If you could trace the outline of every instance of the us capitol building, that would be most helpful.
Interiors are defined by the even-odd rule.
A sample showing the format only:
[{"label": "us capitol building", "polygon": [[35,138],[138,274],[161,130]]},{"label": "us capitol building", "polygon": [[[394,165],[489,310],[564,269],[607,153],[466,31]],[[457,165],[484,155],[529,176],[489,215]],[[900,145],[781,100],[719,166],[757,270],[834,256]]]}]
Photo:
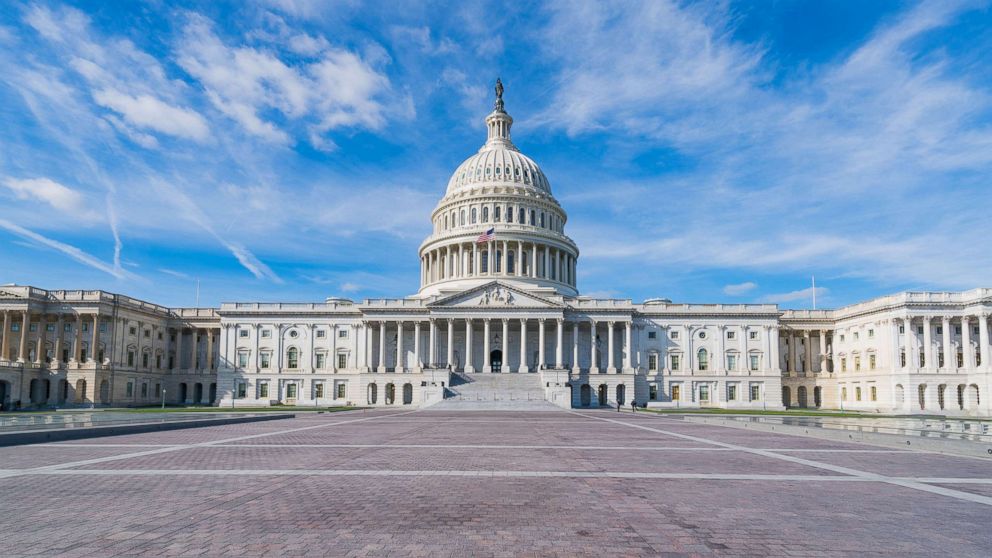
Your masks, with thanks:
[{"label": "us capitol building", "polygon": [[277,404],[387,406],[553,405],[566,408],[637,403],[651,407],[712,407],[746,409],[809,407],[902,413],[992,416],[992,362],[989,331],[992,288],[959,292],[905,292],[833,310],[783,310],[772,304],[685,304],[659,298],[636,303],[626,299],[595,299],[580,295],[576,279],[580,250],[566,232],[567,217],[541,168],[511,142],[512,117],[505,112],[499,83],[495,108],[486,118],[487,142],[456,169],[431,216],[432,232],[419,246],[420,289],[408,298],[353,300],[332,297],[321,303],[226,302],[218,308],[170,308],[104,291],[50,290],[18,285],[0,286],[3,336],[0,348],[0,400],[4,409],[52,406],[154,405],[158,402],[250,406]]}]

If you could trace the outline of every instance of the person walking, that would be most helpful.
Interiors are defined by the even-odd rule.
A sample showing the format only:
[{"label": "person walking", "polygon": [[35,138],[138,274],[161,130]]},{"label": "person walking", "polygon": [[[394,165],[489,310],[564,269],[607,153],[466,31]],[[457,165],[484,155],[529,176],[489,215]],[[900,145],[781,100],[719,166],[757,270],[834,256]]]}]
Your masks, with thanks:
[{"label": "person walking", "polygon": [[636,403],[633,399],[631,402],[632,413],[636,413]]}]

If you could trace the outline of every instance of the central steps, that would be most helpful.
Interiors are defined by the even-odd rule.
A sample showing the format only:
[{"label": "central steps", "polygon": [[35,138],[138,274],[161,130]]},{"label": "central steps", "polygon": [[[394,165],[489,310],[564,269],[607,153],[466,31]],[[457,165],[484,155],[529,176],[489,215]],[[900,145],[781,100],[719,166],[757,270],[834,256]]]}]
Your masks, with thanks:
[{"label": "central steps", "polygon": [[430,407],[429,410],[545,410],[552,411],[561,409],[546,401],[545,389],[542,385],[540,374],[496,373],[474,373],[452,372],[450,385],[442,401]]}]

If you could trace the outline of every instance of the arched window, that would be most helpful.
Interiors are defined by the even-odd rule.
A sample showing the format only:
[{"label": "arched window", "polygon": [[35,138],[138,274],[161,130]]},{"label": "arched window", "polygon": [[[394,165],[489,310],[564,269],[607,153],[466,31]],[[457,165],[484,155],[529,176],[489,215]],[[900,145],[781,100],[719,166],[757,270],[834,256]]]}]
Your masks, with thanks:
[{"label": "arched window", "polygon": [[544,228],[545,226],[545,215],[543,211],[540,215],[540,227]]},{"label": "arched window", "polygon": [[494,222],[500,222],[501,220],[501,207],[497,206],[494,210]]},{"label": "arched window", "polygon": [[471,210],[470,218],[471,224],[475,224],[477,221],[477,209],[473,207]]},{"label": "arched window", "polygon": [[488,222],[489,218],[489,210],[488,206],[484,206],[482,209],[482,222]]},{"label": "arched window", "polygon": [[463,208],[460,212],[459,219],[459,225],[464,227],[465,223],[465,212]]},{"label": "arched window", "polygon": [[444,218],[444,228],[446,231],[449,227],[449,222],[448,215],[445,215]]},{"label": "arched window", "polygon": [[514,212],[512,206],[508,206],[506,214],[508,224],[513,222]]},{"label": "arched window", "polygon": [[518,221],[521,225],[526,223],[526,212],[524,208],[519,208],[519,216]]},{"label": "arched window", "polygon": [[488,273],[488,264],[489,260],[488,255],[488,251],[486,250],[481,252],[480,259],[481,273]]},{"label": "arched window", "polygon": [[530,225],[533,226],[536,224],[536,212],[535,210],[531,210],[530,215]]},{"label": "arched window", "polygon": [[299,353],[297,349],[294,347],[287,350],[287,367],[291,369],[298,368],[298,357]]},{"label": "arched window", "polygon": [[[511,274],[515,273],[514,256],[514,252],[509,250],[507,261],[507,274]],[[507,214],[510,215],[510,213]]]},{"label": "arched window", "polygon": [[702,371],[708,370],[708,353],[705,348],[701,348],[697,353],[697,357],[698,369]]},{"label": "arched window", "polygon": [[501,264],[502,254],[501,250],[495,250],[495,256],[494,267],[496,273],[501,273],[501,269],[502,265]]}]

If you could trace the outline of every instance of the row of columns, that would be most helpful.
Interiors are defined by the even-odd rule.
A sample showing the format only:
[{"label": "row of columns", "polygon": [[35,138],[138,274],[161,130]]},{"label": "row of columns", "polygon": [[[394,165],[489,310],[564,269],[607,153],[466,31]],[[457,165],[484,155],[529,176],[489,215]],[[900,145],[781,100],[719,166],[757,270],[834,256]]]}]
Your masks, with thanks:
[{"label": "row of columns", "polygon": [[[0,361],[10,361],[20,363],[29,362],[28,341],[32,316],[27,310],[16,311],[6,310],[3,314],[3,333],[0,342]],[[38,314],[38,326],[35,338],[35,354],[32,362],[39,365],[46,362],[47,328],[50,322],[49,314]],[[75,314],[75,321],[72,357],[72,362],[82,362],[83,326],[84,314]],[[99,314],[92,314],[90,349],[87,361],[95,362],[99,338]],[[59,313],[54,321],[56,325],[55,329],[54,360],[61,358],[65,317]],[[10,353],[11,331],[15,319],[20,321],[17,355],[12,357]]]},{"label": "row of columns", "polygon": [[[957,352],[951,338],[952,317],[946,316],[937,317],[925,316],[919,318],[908,316],[892,319],[892,332],[894,361],[895,367],[937,369],[958,369]],[[962,357],[962,367],[966,369],[979,368],[988,368],[990,364],[990,349],[988,324],[989,314],[983,312],[973,316],[968,315],[960,317],[961,335],[960,346]],[[944,357],[943,366],[939,366],[933,335],[935,323],[941,323],[941,334],[940,345]],[[972,349],[971,337],[973,333],[972,325],[977,318],[978,329],[978,354]],[[923,326],[923,335],[922,346],[915,327],[917,322],[921,322]],[[904,343],[899,345],[899,327],[901,323],[905,332]],[[905,364],[899,356],[905,353]]]},{"label": "row of columns", "polygon": [[[473,340],[475,319],[453,318],[429,318],[427,367],[449,367],[454,365],[455,335],[455,320],[465,321],[464,372],[476,372],[473,360]],[[481,318],[483,326],[483,359],[481,371],[492,372],[490,344],[491,336],[491,321],[501,321],[504,356],[509,354],[508,341],[511,321],[519,321],[519,365],[517,372],[524,373],[530,372],[527,363],[527,328],[530,318]],[[546,321],[555,321],[555,342],[554,367],[560,369],[564,367],[564,338],[565,320],[561,318],[537,318],[538,351],[537,364],[538,369],[548,368],[546,351]],[[406,365],[403,338],[406,322],[402,320],[378,322],[378,372],[387,372],[386,355],[387,323],[393,324],[396,331],[396,371],[406,371]],[[620,372],[614,365],[615,361],[614,332],[618,322],[607,321],[607,373]],[[632,370],[631,347],[631,321],[623,321],[623,370]],[[590,320],[590,359],[592,372],[598,372],[596,335],[600,321]],[[415,368],[424,367],[420,344],[422,322],[413,320]],[[438,361],[438,320],[446,320],[447,350],[444,361]],[[576,368],[579,358],[579,320],[572,323],[572,365]],[[371,357],[371,339],[369,339],[369,352],[367,357]]]},{"label": "row of columns", "polygon": [[[576,259],[570,252],[550,245],[516,240],[494,240],[488,242],[483,249],[479,243],[472,243],[468,249],[465,243],[437,248],[426,253],[421,258],[421,284],[425,285],[448,279],[456,279],[468,277],[521,277],[549,279],[575,286]],[[525,274],[522,258],[525,248],[529,248],[529,257],[530,261]],[[510,268],[510,251],[514,254],[512,272]],[[484,272],[482,257],[484,252],[487,259]]]},{"label": "row of columns", "polygon": [[[813,330],[791,331],[785,336],[787,340],[787,351],[785,359],[785,370],[791,372],[827,372],[829,365],[829,357],[827,343],[828,330]],[[814,348],[813,337],[814,333],[818,333],[819,343],[818,358],[814,359]],[[819,362],[818,369],[814,368],[814,360]]]}]

